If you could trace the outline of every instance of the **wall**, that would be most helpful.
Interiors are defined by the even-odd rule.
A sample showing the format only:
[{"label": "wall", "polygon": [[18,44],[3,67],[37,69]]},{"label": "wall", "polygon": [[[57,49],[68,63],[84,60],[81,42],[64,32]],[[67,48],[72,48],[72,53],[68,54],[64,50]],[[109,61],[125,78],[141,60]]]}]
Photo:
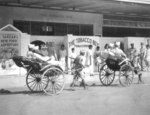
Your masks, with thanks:
[{"label": "wall", "polygon": [[[101,37],[96,39],[99,39],[99,45],[101,48],[101,50],[104,50],[104,47],[106,43],[113,43],[117,41],[118,42],[122,42],[124,45],[125,53],[126,51],[130,46],[131,43],[134,43],[135,45],[135,47],[138,51],[140,48],[140,43],[143,42],[145,43],[143,44],[147,44],[148,40],[147,42],[148,39],[150,42],[150,38],[140,37]],[[58,50],[59,49],[61,44],[64,43],[66,46],[67,48],[67,42],[66,44],[67,40],[67,36],[31,36],[31,41],[37,40],[41,40],[45,42],[55,42],[56,44],[55,49],[56,47],[57,52]]]},{"label": "wall", "polygon": [[9,24],[13,24],[13,20],[18,20],[35,21],[52,22],[72,23],[83,24],[93,24],[94,26],[94,35],[101,35],[102,33],[103,18],[101,14],[85,13],[74,12],[64,11],[53,10],[39,9],[15,7],[12,7],[0,6],[0,27],[4,26],[9,23]]},{"label": "wall", "polygon": [[31,36],[31,42],[36,40],[40,40],[46,42],[54,42],[55,44],[55,48],[58,54],[58,50],[60,49],[60,45],[63,44],[67,47],[66,42],[68,41],[64,38],[66,38],[66,36]]},{"label": "wall", "polygon": [[21,56],[26,56],[28,50],[28,46],[30,43],[30,38],[31,36],[25,33],[22,33],[21,36],[21,49],[22,53],[21,51]]}]

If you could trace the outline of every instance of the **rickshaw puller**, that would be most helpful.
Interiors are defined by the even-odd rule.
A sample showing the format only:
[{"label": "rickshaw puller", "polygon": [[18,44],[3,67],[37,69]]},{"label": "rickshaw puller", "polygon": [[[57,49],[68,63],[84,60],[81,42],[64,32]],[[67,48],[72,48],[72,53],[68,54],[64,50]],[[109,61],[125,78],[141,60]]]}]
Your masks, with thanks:
[{"label": "rickshaw puller", "polygon": [[[81,50],[80,53],[80,55],[76,57],[74,61],[74,65],[73,69],[75,69],[75,73],[73,74],[75,74],[73,80],[73,82],[71,84],[72,87],[74,87],[76,81],[80,78],[82,79],[82,84],[85,90],[86,88],[86,86],[85,81],[83,77],[83,69],[85,68],[84,64],[85,66],[84,61],[85,63],[85,56],[84,58],[85,53],[86,52]],[[76,75],[77,73],[77,77]]]}]

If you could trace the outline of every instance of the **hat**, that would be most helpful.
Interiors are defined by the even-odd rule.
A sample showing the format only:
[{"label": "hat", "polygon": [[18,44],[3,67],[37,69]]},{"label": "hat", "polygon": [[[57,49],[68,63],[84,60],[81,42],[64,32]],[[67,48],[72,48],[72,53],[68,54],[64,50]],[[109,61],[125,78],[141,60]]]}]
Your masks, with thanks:
[{"label": "hat", "polygon": [[120,42],[115,42],[116,47],[117,46],[120,46]]},{"label": "hat", "polygon": [[32,49],[36,46],[33,44],[29,44],[28,47]]},{"label": "hat", "polygon": [[112,47],[110,48],[114,47],[114,44],[113,43],[109,43],[109,47]]},{"label": "hat", "polygon": [[34,46],[33,50],[34,49],[35,50],[39,50],[39,46]]}]

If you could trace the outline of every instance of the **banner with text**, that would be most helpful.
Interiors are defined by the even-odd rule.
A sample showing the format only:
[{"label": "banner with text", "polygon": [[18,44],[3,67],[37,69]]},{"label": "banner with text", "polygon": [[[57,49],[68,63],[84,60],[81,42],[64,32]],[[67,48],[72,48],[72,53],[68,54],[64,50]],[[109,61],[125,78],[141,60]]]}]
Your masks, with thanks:
[{"label": "banner with text", "polygon": [[21,51],[20,47],[20,43],[21,35],[20,31],[16,29],[16,28],[11,25],[9,25],[5,27],[0,30],[0,75],[9,75],[7,74],[11,75],[16,73],[17,75],[19,71],[20,70],[16,71],[16,69],[18,69],[15,65],[11,58],[14,55],[20,55],[20,51]]},{"label": "banner with text", "polygon": [[[72,47],[73,48],[75,48],[75,51],[78,56],[81,50],[83,50],[87,52],[88,50],[89,45],[92,45],[93,47],[93,56],[95,51],[95,50],[97,46],[99,46],[100,37],[96,36],[78,36],[68,35],[68,56],[69,58],[70,56]],[[68,63],[69,68],[70,66],[70,64]],[[70,60],[68,57],[68,61]]]}]

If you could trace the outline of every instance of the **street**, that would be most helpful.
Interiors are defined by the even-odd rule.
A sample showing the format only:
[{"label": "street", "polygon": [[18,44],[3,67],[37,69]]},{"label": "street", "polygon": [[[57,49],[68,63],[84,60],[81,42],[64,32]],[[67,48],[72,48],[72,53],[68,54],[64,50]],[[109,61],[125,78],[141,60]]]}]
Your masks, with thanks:
[{"label": "street", "polygon": [[[0,115],[149,115],[150,113],[150,81],[149,74],[150,73],[146,72],[143,78],[145,83],[143,84],[136,84],[137,80],[135,77],[133,84],[129,87],[124,87],[120,86],[119,82],[116,80],[114,82],[111,86],[106,87],[101,85],[97,77],[96,81],[88,82],[88,89],[84,90],[83,87],[76,87],[73,89],[69,87],[68,83],[65,88],[61,94],[52,96],[48,96],[44,95],[41,93],[31,93],[26,87],[14,88],[9,88],[5,90],[11,91],[8,93],[1,93],[0,98]],[[95,78],[90,78],[93,79]]]}]

